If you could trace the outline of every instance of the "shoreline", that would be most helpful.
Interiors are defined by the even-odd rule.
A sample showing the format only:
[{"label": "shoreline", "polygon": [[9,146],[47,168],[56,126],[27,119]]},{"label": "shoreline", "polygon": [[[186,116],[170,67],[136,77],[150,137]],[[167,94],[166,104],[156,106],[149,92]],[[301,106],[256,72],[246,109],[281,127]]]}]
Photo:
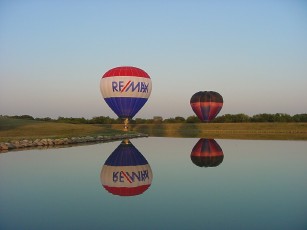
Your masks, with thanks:
[{"label": "shoreline", "polygon": [[120,140],[137,138],[144,137],[148,137],[148,134],[137,133],[139,134],[127,134],[108,136],[83,136],[79,137],[61,138],[47,138],[31,140],[26,139],[20,140],[15,140],[7,142],[0,142],[0,153],[4,153],[10,151],[19,150],[23,150],[39,148],[46,148],[67,147],[76,146],[82,144],[99,143],[115,141]]}]

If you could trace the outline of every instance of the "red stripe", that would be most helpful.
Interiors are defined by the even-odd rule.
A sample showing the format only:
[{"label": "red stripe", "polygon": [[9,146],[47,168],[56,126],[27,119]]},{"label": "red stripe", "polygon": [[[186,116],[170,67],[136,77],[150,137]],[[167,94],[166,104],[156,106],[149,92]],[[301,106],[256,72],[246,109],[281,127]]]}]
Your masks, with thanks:
[{"label": "red stripe", "polygon": [[130,84],[131,80],[129,80],[127,84],[125,86],[121,91],[122,92],[126,89],[129,84]]},{"label": "red stripe", "polygon": [[209,106],[213,107],[211,106],[218,107],[222,107],[223,105],[223,103],[219,102],[193,102],[195,103],[190,103],[191,105],[198,106]]},{"label": "red stripe", "polygon": [[224,152],[217,151],[213,151],[201,152],[197,152],[193,151],[192,153],[191,151],[191,156],[198,157],[216,157],[225,155],[222,153]]},{"label": "red stripe", "polygon": [[191,156],[200,157],[215,157],[222,156],[224,155],[222,149],[214,139],[209,139],[201,138],[192,149]]},{"label": "red stripe", "polygon": [[115,195],[124,196],[132,196],[139,195],[146,191],[150,186],[150,183],[149,185],[145,185],[134,187],[128,188],[130,187],[112,187],[104,185],[103,186],[107,191]]},{"label": "red stripe", "polygon": [[150,78],[150,76],[143,70],[136,67],[126,66],[122,66],[120,67],[116,67],[106,72],[103,76],[103,78],[107,77],[120,76],[133,76],[137,77]]},{"label": "red stripe", "polygon": [[204,119],[201,109],[201,105],[200,107],[199,103],[192,103],[191,105],[192,109],[200,120],[203,120]]},{"label": "red stripe", "polygon": [[128,176],[126,175],[124,171],[121,171],[122,173],[129,182],[132,183],[132,182]]}]

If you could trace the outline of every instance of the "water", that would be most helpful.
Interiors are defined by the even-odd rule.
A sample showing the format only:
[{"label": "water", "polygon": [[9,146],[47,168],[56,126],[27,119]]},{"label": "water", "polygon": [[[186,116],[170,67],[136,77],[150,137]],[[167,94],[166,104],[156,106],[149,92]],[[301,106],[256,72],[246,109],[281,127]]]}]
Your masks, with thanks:
[{"label": "water", "polygon": [[[197,145],[199,138],[149,138],[131,139],[134,148],[122,150],[120,141],[84,146],[56,149],[19,151],[0,154],[0,229],[166,229],[307,229],[307,141],[265,141],[227,140],[203,141]],[[132,183],[126,181],[133,174],[123,165],[130,157],[117,165],[112,165],[118,158],[113,159],[108,167],[117,170],[119,174],[106,173],[104,165],[109,156],[121,154],[125,151],[137,156],[133,161],[140,165],[136,167],[136,171],[148,172],[141,175],[139,183],[136,176]],[[135,190],[127,196],[121,196],[122,189],[115,189],[112,194],[105,189],[124,185],[137,186],[144,189]],[[141,153],[147,162],[137,163]],[[198,158],[199,154],[206,152],[207,158]],[[195,157],[191,157],[192,150]],[[207,153],[211,149],[212,153]]]}]

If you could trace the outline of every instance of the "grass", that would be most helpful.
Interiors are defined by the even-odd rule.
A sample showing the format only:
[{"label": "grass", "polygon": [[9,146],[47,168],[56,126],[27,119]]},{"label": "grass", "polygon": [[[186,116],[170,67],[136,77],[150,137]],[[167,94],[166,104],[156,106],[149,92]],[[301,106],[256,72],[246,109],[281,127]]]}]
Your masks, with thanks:
[{"label": "grass", "polygon": [[191,137],[225,139],[258,139],[281,140],[307,140],[307,123],[205,123],[189,124],[185,123],[181,124],[146,124],[132,125],[132,130],[138,132],[146,133],[152,136],[184,137]]},{"label": "grass", "polygon": [[51,122],[46,122],[31,120],[12,119],[4,118],[0,118],[0,142],[5,142],[13,140],[30,139],[54,138],[75,137],[85,136],[90,135],[94,136],[99,135],[105,136],[110,135],[123,134],[122,128],[117,130],[113,129],[108,126],[100,125],[78,124],[59,123]]},{"label": "grass", "polygon": [[[131,132],[145,133],[151,136],[166,137],[189,137],[226,139],[257,139],[280,140],[307,140],[307,123],[198,123],[194,124],[182,123],[183,124],[178,123],[174,124],[134,124],[130,125]],[[27,120],[0,118],[0,142],[5,142],[11,140],[53,138],[80,136],[110,135],[123,134],[123,124],[103,125],[79,124],[73,124],[49,122],[44,122],[32,120]]]}]

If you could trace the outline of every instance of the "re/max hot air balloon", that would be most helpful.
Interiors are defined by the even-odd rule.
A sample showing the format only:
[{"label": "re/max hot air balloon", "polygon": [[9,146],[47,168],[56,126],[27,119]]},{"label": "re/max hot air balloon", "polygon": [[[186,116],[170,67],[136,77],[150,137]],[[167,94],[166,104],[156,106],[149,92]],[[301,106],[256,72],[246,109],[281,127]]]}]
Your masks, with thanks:
[{"label": "re/max hot air balloon", "polygon": [[147,101],[151,93],[152,88],[152,84],[150,76],[143,70],[135,67],[127,66],[122,66],[111,69],[104,74],[101,79],[100,84],[100,89],[103,97],[106,102],[109,106],[119,118],[125,119],[125,124],[128,123],[128,119],[133,118],[136,114],[144,105]]},{"label": "re/max hot air balloon", "polygon": [[150,166],[145,158],[134,146],[130,141],[124,140],[112,153],[108,158],[105,163],[102,169],[100,176],[101,182],[104,188],[109,192],[115,195],[124,196],[133,196],[141,194],[147,190],[150,186],[152,182],[153,176]]},{"label": "re/max hot air balloon", "polygon": [[201,138],[196,144],[192,150],[191,155],[191,159],[194,164],[200,167],[215,167],[221,164],[224,158],[224,155],[222,150],[218,143],[213,139],[209,139]]},{"label": "re/max hot air balloon", "polygon": [[215,118],[222,108],[223,104],[223,98],[219,93],[212,91],[201,91],[196,93],[192,96],[190,100],[190,104],[193,110],[199,119],[202,121],[208,122]]}]

